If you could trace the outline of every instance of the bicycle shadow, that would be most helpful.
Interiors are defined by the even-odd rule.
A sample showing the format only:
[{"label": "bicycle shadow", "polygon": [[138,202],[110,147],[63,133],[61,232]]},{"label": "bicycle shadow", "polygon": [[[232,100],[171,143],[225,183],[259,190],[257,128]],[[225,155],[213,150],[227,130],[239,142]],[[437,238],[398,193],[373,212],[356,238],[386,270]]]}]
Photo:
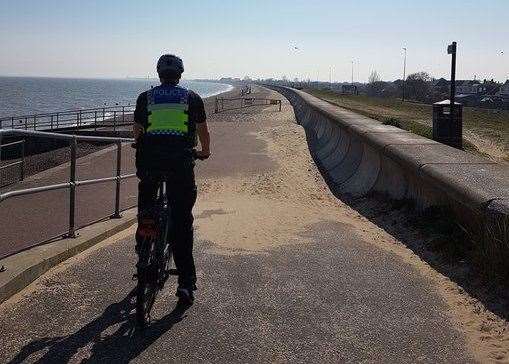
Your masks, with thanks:
[{"label": "bicycle shadow", "polygon": [[[135,315],[135,288],[123,299],[108,306],[101,315],[74,333],[66,336],[41,338],[30,342],[9,362],[10,364],[23,363],[32,355],[47,349],[47,351],[36,363],[56,363],[69,362],[76,354],[89,348],[90,354],[87,358],[82,358],[81,363],[102,363],[112,361],[125,364],[135,358],[143,352],[165,333],[169,331],[177,323],[181,321],[186,317],[185,313],[189,307],[177,304],[172,311],[160,319],[152,322],[143,332],[134,331]],[[105,334],[110,328],[120,324],[112,334]]]}]

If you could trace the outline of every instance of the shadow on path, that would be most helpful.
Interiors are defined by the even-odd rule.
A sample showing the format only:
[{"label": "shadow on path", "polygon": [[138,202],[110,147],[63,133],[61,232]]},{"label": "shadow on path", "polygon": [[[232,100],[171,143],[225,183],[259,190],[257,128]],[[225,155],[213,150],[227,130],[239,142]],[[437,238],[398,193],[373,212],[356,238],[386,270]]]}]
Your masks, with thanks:
[{"label": "shadow on path", "polygon": [[[68,362],[81,351],[89,351],[81,361],[83,363],[102,363],[106,362],[127,363],[141,354],[159,338],[176,324],[186,317],[185,312],[190,307],[177,304],[172,311],[160,319],[152,322],[142,333],[134,330],[135,316],[135,288],[124,299],[108,306],[101,315],[74,333],[66,336],[54,337],[48,337],[32,341],[21,349],[21,350],[9,363],[23,363],[32,355],[42,351],[47,352],[36,363],[57,363]],[[114,330],[112,335],[104,332]]]},{"label": "shadow on path", "polygon": [[437,213],[432,209],[422,212],[415,210],[411,202],[392,200],[380,194],[372,193],[360,198],[356,198],[340,193],[336,185],[322,166],[314,151],[314,147],[317,141],[313,133],[304,128],[310,153],[318,169],[334,196],[348,205],[370,221],[383,229],[396,238],[423,260],[436,270],[457,284],[471,296],[479,300],[490,311],[505,321],[509,321],[509,293],[504,283],[488,277],[467,255],[468,245],[467,238],[459,230],[455,224],[441,212]]}]

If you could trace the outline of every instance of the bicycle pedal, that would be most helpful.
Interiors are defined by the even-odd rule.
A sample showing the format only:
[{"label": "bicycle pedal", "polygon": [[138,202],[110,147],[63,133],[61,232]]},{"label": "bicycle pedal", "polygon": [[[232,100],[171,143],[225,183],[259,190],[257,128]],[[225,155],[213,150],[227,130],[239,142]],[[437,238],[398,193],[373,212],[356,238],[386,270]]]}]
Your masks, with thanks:
[{"label": "bicycle pedal", "polygon": [[173,275],[178,276],[179,274],[177,269],[170,269],[169,272],[170,275]]}]

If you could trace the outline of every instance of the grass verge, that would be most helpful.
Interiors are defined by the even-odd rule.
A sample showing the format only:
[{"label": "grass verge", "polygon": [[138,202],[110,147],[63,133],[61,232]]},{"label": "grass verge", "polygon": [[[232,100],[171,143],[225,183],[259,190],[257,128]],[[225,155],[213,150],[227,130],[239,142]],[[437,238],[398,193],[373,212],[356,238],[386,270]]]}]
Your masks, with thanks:
[{"label": "grass verge", "polygon": [[[327,90],[305,89],[304,91],[333,104],[377,120],[387,125],[392,125],[427,138],[432,138],[432,105],[408,101],[404,102],[398,99],[370,97],[363,95],[344,95]],[[500,160],[501,159],[509,160],[509,111],[501,110],[491,110],[466,107],[463,110],[463,126],[466,133],[475,136],[475,142],[464,139],[464,149],[469,152],[478,154]]]}]

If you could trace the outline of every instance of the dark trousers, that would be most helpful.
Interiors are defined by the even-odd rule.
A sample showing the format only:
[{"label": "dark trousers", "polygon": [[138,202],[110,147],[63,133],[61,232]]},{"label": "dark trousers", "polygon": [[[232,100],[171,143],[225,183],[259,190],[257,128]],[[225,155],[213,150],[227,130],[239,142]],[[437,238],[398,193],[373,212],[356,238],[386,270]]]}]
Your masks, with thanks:
[{"label": "dark trousers", "polygon": [[170,237],[173,244],[173,254],[176,267],[179,272],[178,282],[180,287],[187,288],[193,288],[196,282],[196,274],[193,256],[193,219],[192,211],[197,195],[194,173],[193,163],[177,163],[165,168],[165,172],[143,171],[138,170],[138,176],[140,180],[138,187],[139,191],[138,198],[138,208],[140,212],[150,211],[153,207],[156,200],[159,183],[159,177],[162,173],[166,177],[167,185],[166,189],[170,206],[173,229],[170,233]]}]

